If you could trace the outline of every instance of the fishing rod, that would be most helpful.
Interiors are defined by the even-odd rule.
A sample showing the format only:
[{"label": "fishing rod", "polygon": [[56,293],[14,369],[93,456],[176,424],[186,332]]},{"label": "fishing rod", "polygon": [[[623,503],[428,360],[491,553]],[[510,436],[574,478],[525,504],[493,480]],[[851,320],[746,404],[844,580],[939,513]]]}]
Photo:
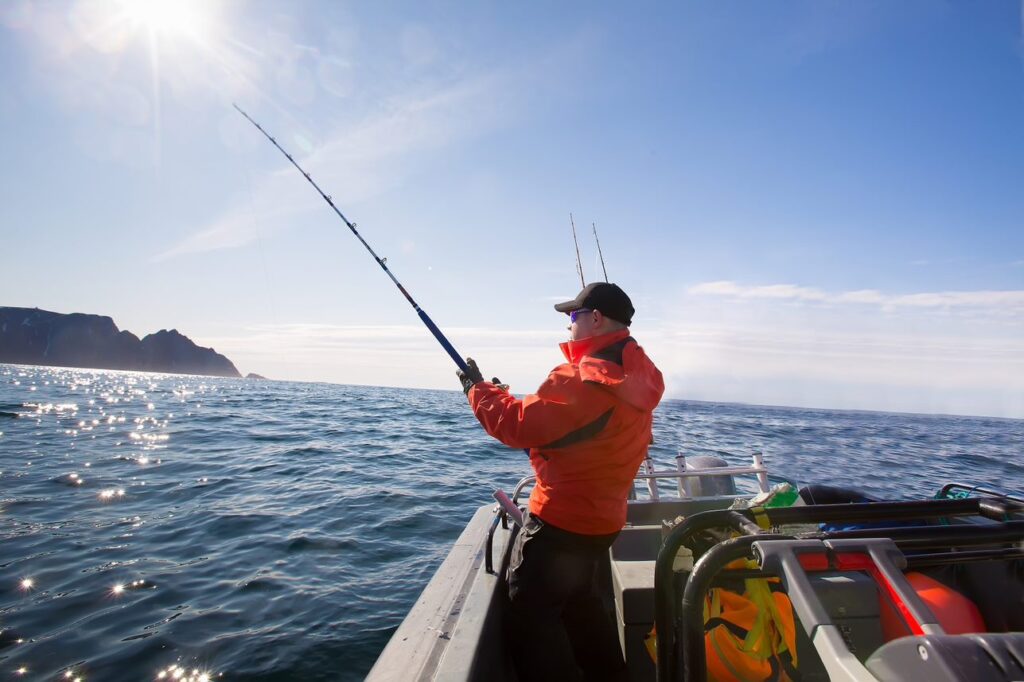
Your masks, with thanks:
[{"label": "fishing rod", "polygon": [[279,143],[258,123],[236,104],[232,105],[251,123],[276,147],[316,190],[342,220],[373,257],[414,309],[423,323],[433,335],[463,373],[469,370],[466,363],[445,336],[427,314],[420,307],[396,278],[386,265],[386,258],[379,257],[356,229],[356,223],[349,221],[333,202],[332,198],[323,191],[311,177]]},{"label": "fishing rod", "polygon": [[570,211],[570,220],[572,228],[572,232],[576,251],[577,265],[577,269],[581,282],[581,286],[585,288],[586,286],[584,279],[581,262],[578,244],[572,213]]},{"label": "fishing rod", "polygon": [[599,253],[599,256],[606,284],[609,281],[602,254],[595,223],[592,222],[593,232]]}]

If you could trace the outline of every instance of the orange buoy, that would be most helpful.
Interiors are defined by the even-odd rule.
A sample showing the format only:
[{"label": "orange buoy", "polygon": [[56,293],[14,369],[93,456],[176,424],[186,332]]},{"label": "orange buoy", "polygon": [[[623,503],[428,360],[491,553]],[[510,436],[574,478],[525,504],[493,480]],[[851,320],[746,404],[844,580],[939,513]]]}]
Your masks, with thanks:
[{"label": "orange buoy", "polygon": [[[916,572],[908,572],[905,577],[918,596],[933,613],[941,627],[949,634],[983,633],[987,632],[987,628],[976,605],[969,599],[957,591],[926,575]],[[890,641],[910,634],[909,629],[886,598],[880,592],[880,619],[885,640]]]}]

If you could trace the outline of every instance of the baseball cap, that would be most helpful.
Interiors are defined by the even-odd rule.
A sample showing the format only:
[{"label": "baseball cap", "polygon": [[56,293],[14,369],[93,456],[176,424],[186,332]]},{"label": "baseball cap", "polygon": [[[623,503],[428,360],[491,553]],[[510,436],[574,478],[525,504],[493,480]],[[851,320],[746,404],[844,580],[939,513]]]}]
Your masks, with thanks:
[{"label": "baseball cap", "polygon": [[553,307],[557,312],[568,313],[580,309],[598,310],[604,315],[628,326],[631,322],[635,310],[628,296],[619,286],[613,283],[596,282],[585,286],[573,300],[557,304]]}]

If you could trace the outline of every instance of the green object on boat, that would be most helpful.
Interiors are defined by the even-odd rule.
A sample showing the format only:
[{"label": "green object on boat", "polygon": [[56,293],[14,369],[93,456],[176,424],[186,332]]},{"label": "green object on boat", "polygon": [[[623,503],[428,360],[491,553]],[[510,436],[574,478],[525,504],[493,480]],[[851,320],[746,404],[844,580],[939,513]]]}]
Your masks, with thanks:
[{"label": "green object on boat", "polygon": [[800,503],[799,493],[791,483],[786,482],[777,485],[773,487],[769,498],[763,505],[768,508],[790,507]]}]

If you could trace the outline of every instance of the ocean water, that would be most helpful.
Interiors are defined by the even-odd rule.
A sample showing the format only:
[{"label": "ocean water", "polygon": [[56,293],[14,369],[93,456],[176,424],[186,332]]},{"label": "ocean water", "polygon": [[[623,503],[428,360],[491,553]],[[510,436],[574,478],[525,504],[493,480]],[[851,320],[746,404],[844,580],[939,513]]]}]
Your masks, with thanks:
[{"label": "ocean water", "polygon": [[[363,677],[468,519],[497,486],[509,489],[530,470],[524,454],[490,441],[473,419],[461,393],[0,365],[0,677],[28,679],[145,680],[168,679],[355,680]],[[666,401],[656,411],[654,458],[666,468],[680,449],[689,454],[717,453],[734,463],[746,463],[752,450],[763,449],[769,467],[798,481],[853,486],[885,496],[931,495],[947,480],[1020,490],[1024,485],[1024,421],[819,410]]]}]

